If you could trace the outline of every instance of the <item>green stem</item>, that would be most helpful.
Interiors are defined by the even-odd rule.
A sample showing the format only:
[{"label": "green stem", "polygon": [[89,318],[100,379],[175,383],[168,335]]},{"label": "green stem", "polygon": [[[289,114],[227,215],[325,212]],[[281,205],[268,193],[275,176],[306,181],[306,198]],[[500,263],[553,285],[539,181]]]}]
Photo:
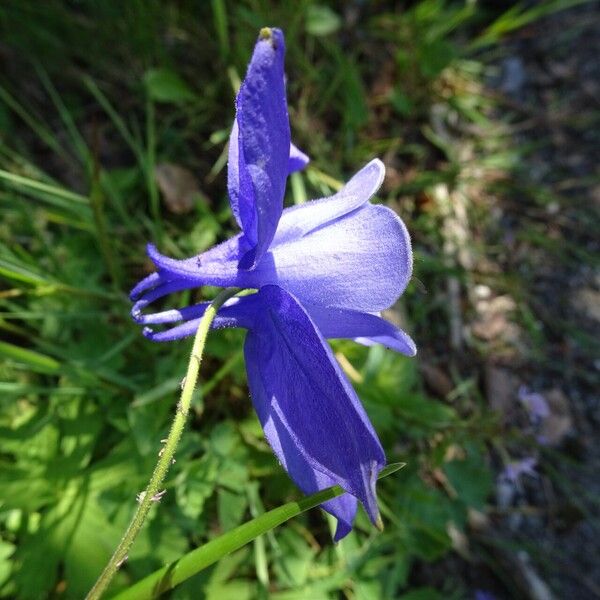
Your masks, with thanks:
[{"label": "green stem", "polygon": [[221,292],[207,309],[200,322],[194,341],[180,399],[167,440],[160,454],[159,459],[146,489],[141,495],[138,507],[122,539],[102,573],[87,596],[87,600],[98,600],[105,591],[121,565],[127,558],[128,552],[141,529],[152,505],[160,500],[162,483],[171,465],[186,422],[198,376],[201,361],[209,329],[220,307],[230,298],[239,292],[239,288],[230,288]]}]

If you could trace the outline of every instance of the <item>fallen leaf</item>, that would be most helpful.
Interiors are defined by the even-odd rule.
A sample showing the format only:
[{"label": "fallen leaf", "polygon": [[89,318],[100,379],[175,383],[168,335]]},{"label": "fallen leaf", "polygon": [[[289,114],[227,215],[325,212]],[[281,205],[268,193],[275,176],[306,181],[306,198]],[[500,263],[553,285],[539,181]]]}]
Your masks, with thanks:
[{"label": "fallen leaf", "polygon": [[169,211],[175,214],[183,214],[191,211],[194,206],[195,199],[204,197],[200,189],[196,178],[190,170],[175,164],[169,163],[159,163],[155,169],[155,178],[158,186],[161,192],[166,206]]},{"label": "fallen leaf", "polygon": [[454,386],[450,378],[443,370],[433,363],[425,361],[421,361],[419,365],[419,369],[429,390],[439,397],[444,398],[453,390]]}]

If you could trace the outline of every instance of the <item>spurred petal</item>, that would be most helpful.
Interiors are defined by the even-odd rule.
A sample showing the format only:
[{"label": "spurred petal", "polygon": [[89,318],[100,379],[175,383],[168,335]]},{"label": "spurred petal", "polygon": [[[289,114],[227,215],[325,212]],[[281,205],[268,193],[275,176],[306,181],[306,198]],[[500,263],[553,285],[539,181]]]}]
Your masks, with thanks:
[{"label": "spurred petal", "polygon": [[296,146],[292,143],[290,146],[290,152],[288,166],[288,174],[304,169],[310,161],[309,157]]},{"label": "spurred petal", "polygon": [[[353,176],[339,192],[331,196],[286,209],[283,213],[272,244],[282,245],[288,241],[300,238],[341,218],[367,203],[380,186],[384,178],[385,170],[383,163],[379,159],[374,159]],[[166,279],[175,278],[182,278],[220,286],[220,281],[213,282],[212,278],[224,273],[233,274],[236,270],[236,264],[250,248],[246,236],[238,235],[198,256],[183,260],[172,259],[160,254],[154,245],[148,244],[147,250],[149,256]],[[152,274],[140,282],[131,293],[132,299],[159,283],[158,274]]]},{"label": "spurred petal", "polygon": [[284,290],[276,286],[266,286],[256,295],[262,307],[252,328],[248,334],[244,348],[250,389],[254,405],[267,437],[275,452],[299,487],[308,493],[320,488],[324,481],[314,476],[315,471],[326,477],[327,484],[334,482],[362,502],[373,523],[377,520],[378,512],[375,490],[376,479],[386,460],[378,439],[356,394],[342,372],[328,345],[298,301]]},{"label": "spurred petal", "polygon": [[263,28],[260,34],[245,78],[240,88],[236,103],[236,118],[230,136],[228,186],[232,210],[252,248],[240,262],[242,268],[252,268],[266,252],[273,238],[283,207],[283,199],[289,164],[290,146],[290,133],[284,81],[284,62],[285,46],[282,32],[278,29]]}]

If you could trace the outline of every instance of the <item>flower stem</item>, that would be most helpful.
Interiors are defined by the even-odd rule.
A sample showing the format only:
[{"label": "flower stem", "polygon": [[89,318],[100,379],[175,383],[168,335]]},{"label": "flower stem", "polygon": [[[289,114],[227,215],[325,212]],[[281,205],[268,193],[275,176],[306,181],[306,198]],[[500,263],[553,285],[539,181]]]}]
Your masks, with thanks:
[{"label": "flower stem", "polygon": [[231,297],[240,292],[240,288],[229,288],[222,291],[213,301],[206,311],[202,318],[195,336],[181,395],[169,434],[146,490],[138,497],[139,505],[123,537],[108,563],[91,590],[87,596],[87,600],[98,600],[105,591],[120,567],[127,558],[129,550],[142,527],[152,505],[160,500],[162,483],[172,462],[187,419],[207,337],[210,327],[220,307]]}]

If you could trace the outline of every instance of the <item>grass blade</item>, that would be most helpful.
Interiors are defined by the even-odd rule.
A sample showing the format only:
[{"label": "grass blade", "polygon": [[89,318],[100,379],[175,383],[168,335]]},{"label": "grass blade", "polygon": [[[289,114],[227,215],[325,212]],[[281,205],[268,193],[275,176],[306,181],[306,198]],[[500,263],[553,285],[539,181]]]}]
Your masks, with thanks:
[{"label": "grass blade", "polygon": [[76,204],[85,205],[89,205],[89,198],[62,188],[19,175],[0,169],[0,179],[15,186],[20,186],[48,194],[58,199],[63,199]]},{"label": "grass blade", "polygon": [[[302,513],[342,494],[343,490],[338,486],[334,486],[295,502],[290,502],[257,517],[192,551],[170,564],[156,571],[126,590],[115,596],[113,600],[140,600],[154,598],[171,589],[232,552],[239,549],[254,539]],[[404,467],[405,463],[395,463],[389,465],[380,472],[379,479],[385,477]]]}]

